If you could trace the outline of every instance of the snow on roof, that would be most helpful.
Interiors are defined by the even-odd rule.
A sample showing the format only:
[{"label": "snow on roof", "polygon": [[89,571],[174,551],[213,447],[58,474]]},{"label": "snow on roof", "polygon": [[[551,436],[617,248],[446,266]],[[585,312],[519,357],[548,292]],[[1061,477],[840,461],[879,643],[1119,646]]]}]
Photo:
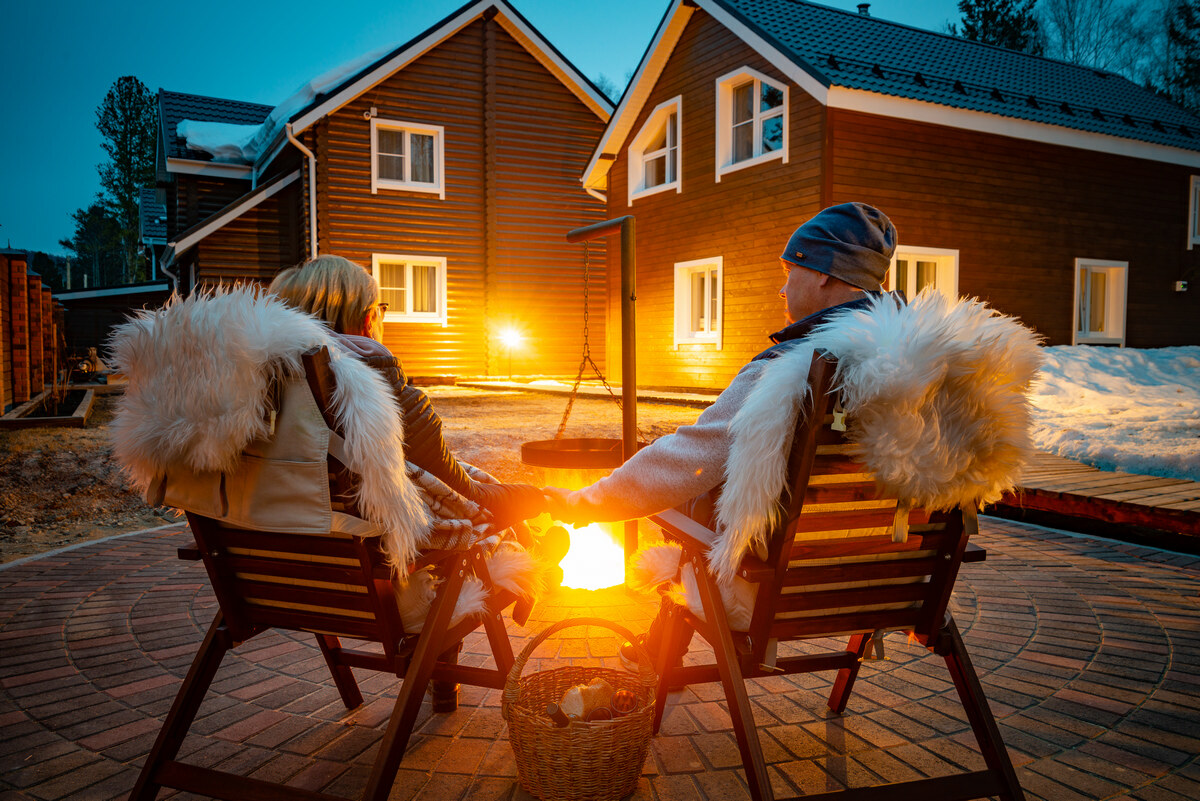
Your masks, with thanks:
[{"label": "snow on roof", "polygon": [[1085,346],[1044,347],[1045,364],[1030,394],[1034,409],[1034,441],[1037,448],[1104,469],[1200,481],[1200,345],[1144,349]]},{"label": "snow on roof", "polygon": [[187,141],[188,148],[212,154],[214,161],[230,163],[253,164],[277,138],[293,114],[311,104],[318,96],[335,88],[366,67],[396,49],[396,45],[389,45],[377,49],[334,68],[304,83],[290,96],[273,108],[261,125],[242,125],[223,123],[201,122],[185,119],[177,125],[176,134]]}]

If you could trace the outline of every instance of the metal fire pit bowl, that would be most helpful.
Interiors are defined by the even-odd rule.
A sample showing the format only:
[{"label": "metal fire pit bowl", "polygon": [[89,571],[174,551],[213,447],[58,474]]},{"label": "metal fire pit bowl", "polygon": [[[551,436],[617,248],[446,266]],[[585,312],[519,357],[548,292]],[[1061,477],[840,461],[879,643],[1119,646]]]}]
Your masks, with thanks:
[{"label": "metal fire pit bowl", "polygon": [[605,438],[565,438],[556,440],[529,441],[521,445],[521,460],[524,464],[535,467],[583,470],[610,470],[622,465],[622,440]]}]

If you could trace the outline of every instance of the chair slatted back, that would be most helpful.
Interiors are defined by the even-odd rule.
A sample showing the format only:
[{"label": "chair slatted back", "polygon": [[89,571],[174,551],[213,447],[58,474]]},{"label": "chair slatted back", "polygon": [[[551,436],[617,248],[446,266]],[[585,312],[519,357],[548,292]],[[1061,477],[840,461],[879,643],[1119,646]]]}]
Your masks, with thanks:
[{"label": "chair slatted back", "polygon": [[817,355],[809,377],[813,400],[806,422],[798,428],[790,462],[785,517],[770,539],[767,562],[775,568],[774,592],[758,592],[751,628],[751,640],[760,659],[768,641],[823,637],[891,629],[911,630],[922,641],[934,635],[940,626],[967,539],[961,512],[931,514],[919,507],[908,511],[909,534],[905,543],[892,542],[898,498],[881,493],[871,473],[855,459],[845,434],[832,428],[838,396],[831,392],[836,363],[832,358]]},{"label": "chair slatted back", "polygon": [[[240,642],[269,627],[296,630],[380,642],[389,656],[394,655],[403,632],[389,571],[377,537],[356,537],[335,531],[325,535],[277,531],[253,531],[226,525],[221,521],[189,513],[188,518],[231,634]],[[305,375],[317,404],[331,430],[335,422],[329,411],[334,384],[325,349],[304,355]],[[331,456],[329,471],[331,502],[335,511],[355,512],[351,473]]]}]

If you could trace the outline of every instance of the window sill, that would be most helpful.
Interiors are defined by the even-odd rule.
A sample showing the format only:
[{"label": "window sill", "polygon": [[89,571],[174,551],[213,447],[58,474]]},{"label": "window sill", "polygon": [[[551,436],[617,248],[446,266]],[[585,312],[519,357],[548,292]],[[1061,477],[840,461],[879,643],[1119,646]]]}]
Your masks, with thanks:
[{"label": "window sill", "polygon": [[628,199],[630,204],[635,200],[649,196],[673,190],[677,193],[681,193],[681,182],[677,180],[673,182],[644,189],[640,189],[631,194]]},{"label": "window sill", "polygon": [[676,337],[674,343],[677,350],[681,345],[698,346],[714,346],[717,350],[721,349],[721,340],[719,335],[714,334],[706,336]]},{"label": "window sill", "polygon": [[410,324],[419,323],[440,325],[444,328],[448,323],[446,316],[422,315],[406,315],[389,312],[385,314],[383,322],[386,324],[398,323],[399,324]]},{"label": "window sill", "polygon": [[438,194],[441,200],[445,198],[444,187],[440,185],[417,183],[410,183],[377,181],[372,187],[372,194],[377,194],[381,191],[395,191],[414,192],[426,194]]},{"label": "window sill", "polygon": [[717,168],[716,181],[719,183],[723,175],[776,160],[780,160],[785,163],[787,162],[785,151],[781,149],[748,159],[723,165]]},{"label": "window sill", "polygon": [[1079,345],[1099,345],[1124,347],[1125,340],[1124,337],[1115,337],[1081,336],[1077,335],[1074,344]]}]

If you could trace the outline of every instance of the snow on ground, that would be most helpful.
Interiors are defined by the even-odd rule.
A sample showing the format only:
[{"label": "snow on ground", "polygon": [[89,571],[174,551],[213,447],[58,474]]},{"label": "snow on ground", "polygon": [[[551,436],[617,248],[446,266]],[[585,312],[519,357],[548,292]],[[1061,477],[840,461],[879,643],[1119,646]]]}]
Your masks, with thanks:
[{"label": "snow on ground", "polygon": [[1200,346],[1147,349],[1117,348],[1089,346],[1056,346],[1044,348],[1046,363],[1030,394],[1035,408],[1034,443],[1040,449],[1104,469],[1200,481]]}]

